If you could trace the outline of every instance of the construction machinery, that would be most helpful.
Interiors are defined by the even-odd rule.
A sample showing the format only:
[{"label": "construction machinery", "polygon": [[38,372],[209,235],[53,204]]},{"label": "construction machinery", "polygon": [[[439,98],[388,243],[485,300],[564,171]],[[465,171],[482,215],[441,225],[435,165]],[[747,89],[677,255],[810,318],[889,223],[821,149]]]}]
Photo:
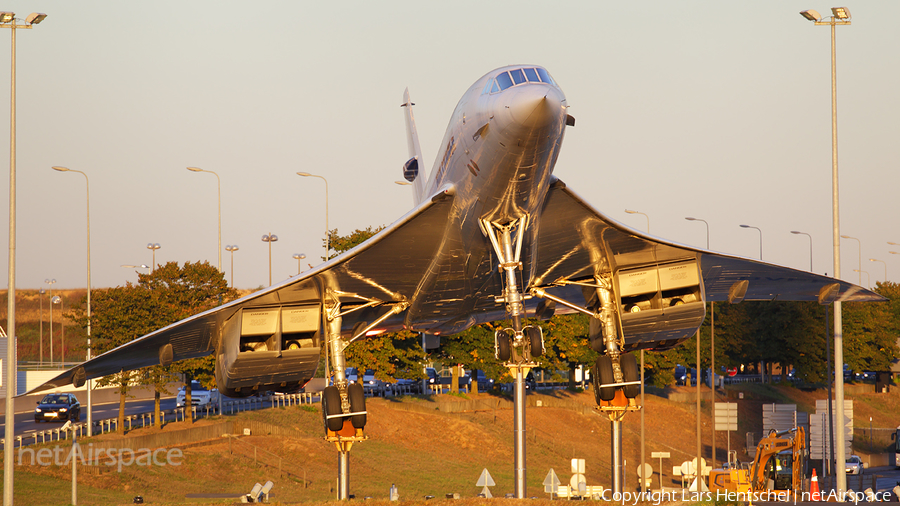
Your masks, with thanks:
[{"label": "construction machinery", "polygon": [[780,432],[772,431],[759,442],[753,462],[740,464],[736,462],[730,462],[721,469],[715,469],[710,472],[709,487],[712,492],[723,490],[741,493],[774,490],[790,490],[795,494],[799,493],[803,482],[803,472],[806,455],[805,433],[802,427]]},{"label": "construction machinery", "polygon": [[801,492],[806,455],[806,448],[805,431],[801,426],[790,430],[779,432],[772,431],[759,442],[754,461],[750,469],[749,479],[752,491],[756,492],[770,490],[791,490],[796,497]]}]

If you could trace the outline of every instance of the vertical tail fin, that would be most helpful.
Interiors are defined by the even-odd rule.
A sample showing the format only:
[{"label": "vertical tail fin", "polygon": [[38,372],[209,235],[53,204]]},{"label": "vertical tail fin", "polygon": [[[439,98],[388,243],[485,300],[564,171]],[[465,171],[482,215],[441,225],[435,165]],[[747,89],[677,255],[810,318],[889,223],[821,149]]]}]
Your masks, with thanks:
[{"label": "vertical tail fin", "polygon": [[427,178],[422,163],[422,156],[417,133],[412,107],[415,104],[410,101],[408,88],[404,91],[403,98],[403,102],[401,106],[405,108],[405,120],[407,136],[409,158],[403,167],[403,173],[404,179],[412,184],[414,197],[414,204],[417,205],[423,200],[425,191],[425,183]]}]

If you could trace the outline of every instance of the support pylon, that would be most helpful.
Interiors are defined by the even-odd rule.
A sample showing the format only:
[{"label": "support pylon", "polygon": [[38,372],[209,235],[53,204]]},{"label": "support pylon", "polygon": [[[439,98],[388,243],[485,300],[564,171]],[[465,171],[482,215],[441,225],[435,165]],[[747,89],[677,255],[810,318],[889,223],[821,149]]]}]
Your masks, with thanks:
[{"label": "support pylon", "polygon": [[813,501],[821,501],[821,497],[815,468],[813,468],[810,487],[811,499]]}]

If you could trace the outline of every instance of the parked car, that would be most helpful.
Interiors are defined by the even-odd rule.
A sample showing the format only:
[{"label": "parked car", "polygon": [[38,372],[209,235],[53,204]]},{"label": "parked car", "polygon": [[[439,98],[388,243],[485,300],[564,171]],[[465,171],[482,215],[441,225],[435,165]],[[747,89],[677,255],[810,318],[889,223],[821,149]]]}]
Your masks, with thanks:
[{"label": "parked car", "polygon": [[[204,387],[196,380],[191,380],[191,405],[196,407],[219,406],[220,397],[217,389],[210,390]],[[176,397],[176,408],[184,407],[186,403],[186,393],[185,388],[183,385],[178,391]]]},{"label": "parked car", "polygon": [[859,456],[851,455],[846,462],[845,468],[847,474],[858,475],[862,473],[864,466]]},{"label": "parked car", "polygon": [[687,369],[683,366],[681,364],[677,364],[674,369],[674,373],[676,385],[686,385],[687,379]]},{"label": "parked car", "polygon": [[374,370],[368,369],[363,373],[362,383],[365,394],[376,395],[384,395],[386,388],[384,382],[375,378]]},{"label": "parked car", "polygon": [[405,379],[401,378],[395,380],[391,389],[395,395],[400,395],[408,393],[417,394],[421,393],[422,382],[421,380]]},{"label": "parked car", "polygon": [[494,386],[494,379],[488,378],[483,370],[474,370],[472,371],[467,371],[467,375],[471,378],[475,377],[474,378],[477,384],[479,392],[485,392],[491,390]]},{"label": "parked car", "polygon": [[68,393],[63,393],[59,394],[48,394],[42,400],[38,402],[34,414],[35,422],[46,421],[63,421],[72,420],[77,422],[80,421],[80,404],[75,395]]}]

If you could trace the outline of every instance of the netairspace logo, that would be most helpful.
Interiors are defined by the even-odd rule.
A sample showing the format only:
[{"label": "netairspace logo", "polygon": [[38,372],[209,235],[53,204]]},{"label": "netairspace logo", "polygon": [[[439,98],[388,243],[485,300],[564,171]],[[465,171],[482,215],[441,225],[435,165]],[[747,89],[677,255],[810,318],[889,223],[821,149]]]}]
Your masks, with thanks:
[{"label": "netairspace logo", "polygon": [[182,450],[177,448],[169,449],[161,448],[154,450],[143,448],[136,450],[128,448],[100,448],[94,449],[92,442],[85,450],[79,444],[72,447],[64,447],[56,446],[52,448],[33,449],[19,447],[18,452],[17,465],[27,465],[50,466],[71,466],[73,453],[77,451],[77,461],[82,465],[117,467],[117,472],[121,472],[123,467],[138,466],[181,466],[184,456]]}]

